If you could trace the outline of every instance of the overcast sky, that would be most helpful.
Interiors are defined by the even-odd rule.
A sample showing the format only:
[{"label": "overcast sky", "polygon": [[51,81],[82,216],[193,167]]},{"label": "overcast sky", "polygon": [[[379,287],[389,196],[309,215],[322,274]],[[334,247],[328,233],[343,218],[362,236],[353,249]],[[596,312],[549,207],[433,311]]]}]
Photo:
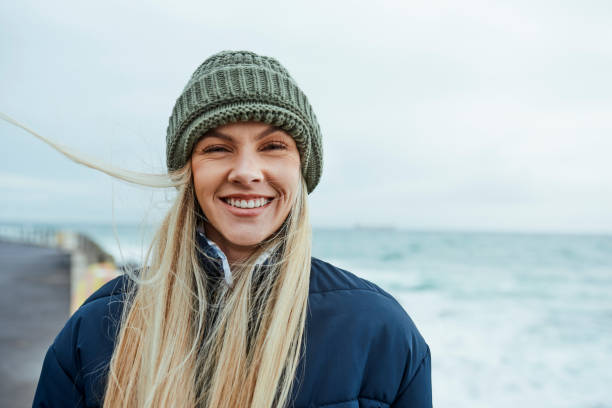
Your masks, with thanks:
[{"label": "overcast sky", "polygon": [[[334,1],[282,2],[256,1],[208,2],[40,1],[22,0],[0,2],[0,110],[53,140],[133,170],[160,172],[165,170],[165,133],[172,106],[193,70],[208,56],[223,49],[244,49],[275,57],[286,67],[309,98],[320,121],[324,139],[324,169],[321,183],[311,195],[312,222],[316,226],[382,225],[416,229],[456,229],[612,233],[612,4],[608,1],[402,1],[372,2]],[[0,220],[81,221],[104,222],[111,220],[138,222],[165,209],[164,194],[123,184],[73,163],[24,132],[1,121]]]}]

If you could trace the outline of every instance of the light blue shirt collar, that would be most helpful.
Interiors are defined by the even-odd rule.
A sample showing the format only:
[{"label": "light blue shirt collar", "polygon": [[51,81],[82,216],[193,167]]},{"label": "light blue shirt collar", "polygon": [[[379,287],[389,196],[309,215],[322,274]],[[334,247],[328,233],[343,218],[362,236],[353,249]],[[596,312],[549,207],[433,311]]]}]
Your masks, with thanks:
[{"label": "light blue shirt collar", "polygon": [[[233,278],[230,266],[226,256],[216,243],[209,239],[205,234],[204,228],[198,226],[197,232],[200,236],[204,238],[220,260],[222,265],[224,276],[225,283],[229,286],[233,286]],[[255,262],[255,265],[262,265],[269,257],[276,247],[274,247],[264,252],[259,256]]]}]

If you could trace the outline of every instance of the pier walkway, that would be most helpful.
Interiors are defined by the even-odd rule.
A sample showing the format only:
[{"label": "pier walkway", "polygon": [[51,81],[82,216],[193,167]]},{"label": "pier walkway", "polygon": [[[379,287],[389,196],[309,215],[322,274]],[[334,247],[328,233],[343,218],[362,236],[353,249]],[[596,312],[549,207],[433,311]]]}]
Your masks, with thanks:
[{"label": "pier walkway", "polygon": [[31,405],[46,350],[69,317],[71,253],[62,250],[31,245],[6,242],[0,240],[0,407],[26,407]]}]

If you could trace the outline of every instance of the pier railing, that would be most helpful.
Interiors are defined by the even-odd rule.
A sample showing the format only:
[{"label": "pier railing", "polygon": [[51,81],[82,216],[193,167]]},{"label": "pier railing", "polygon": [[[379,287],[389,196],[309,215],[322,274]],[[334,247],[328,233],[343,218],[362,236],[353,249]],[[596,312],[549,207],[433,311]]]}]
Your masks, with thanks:
[{"label": "pier railing", "polygon": [[15,224],[0,224],[0,240],[8,241],[18,243],[37,245],[65,250],[72,252],[77,251],[81,253],[87,264],[91,264],[105,262],[114,262],[113,257],[102,249],[99,245],[88,236],[78,232],[41,225]]},{"label": "pier railing", "polygon": [[70,272],[71,288],[71,312],[75,311],[90,294],[107,281],[120,274],[115,265],[113,257],[102,249],[97,243],[87,236],[76,231],[60,229],[48,226],[20,224],[0,224],[0,241],[7,241],[22,244],[35,245],[59,249],[71,253],[71,268]]}]

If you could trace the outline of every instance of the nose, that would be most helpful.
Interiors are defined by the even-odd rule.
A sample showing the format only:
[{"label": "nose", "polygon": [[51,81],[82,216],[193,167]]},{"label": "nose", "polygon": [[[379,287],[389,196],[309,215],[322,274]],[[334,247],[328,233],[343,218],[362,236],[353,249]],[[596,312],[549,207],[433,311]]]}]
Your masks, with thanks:
[{"label": "nose", "polygon": [[263,174],[261,166],[256,156],[256,155],[246,152],[241,152],[236,158],[233,166],[228,175],[228,181],[233,184],[238,184],[247,186],[253,183],[257,183],[263,181]]}]

